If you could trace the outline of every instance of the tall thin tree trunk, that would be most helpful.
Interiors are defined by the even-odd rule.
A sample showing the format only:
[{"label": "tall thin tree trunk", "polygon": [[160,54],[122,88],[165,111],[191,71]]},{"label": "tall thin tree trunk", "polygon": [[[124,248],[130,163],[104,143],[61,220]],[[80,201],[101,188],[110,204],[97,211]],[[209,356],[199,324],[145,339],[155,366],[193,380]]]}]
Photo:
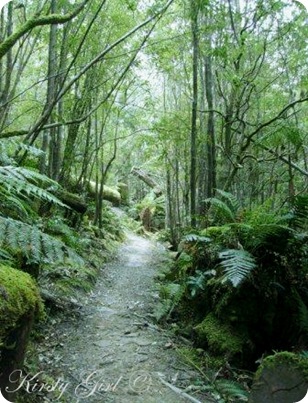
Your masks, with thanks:
[{"label": "tall thin tree trunk", "polygon": [[[53,102],[55,97],[56,85],[56,73],[57,69],[56,56],[56,47],[57,25],[53,23],[50,27],[49,39],[48,58],[48,73],[47,92],[46,109],[48,109]],[[52,169],[53,163],[53,150],[55,146],[55,140],[56,130],[57,129],[53,128],[47,131],[45,129],[43,136],[42,149],[45,154],[41,157],[40,162],[40,173],[47,173],[47,155],[49,151],[48,173],[52,177],[53,175]],[[54,13],[56,12],[56,0],[51,0],[51,12]],[[51,114],[49,118],[48,123],[53,123],[54,121],[53,114]]]},{"label": "tall thin tree trunk", "polygon": [[191,15],[192,35],[193,57],[193,84],[192,105],[191,128],[190,162],[190,206],[191,226],[195,228],[197,223],[196,216],[196,206],[197,188],[196,184],[197,176],[197,119],[198,97],[198,8],[195,1],[191,0]]},{"label": "tall thin tree trunk", "polygon": [[[4,74],[0,76],[2,82],[1,84],[2,90],[0,93],[0,105],[5,104],[8,99],[11,83],[11,77],[12,73],[13,61],[12,48],[6,54],[5,68],[3,72]],[[5,33],[7,37],[11,36],[13,31],[13,3],[9,2],[7,6],[7,18],[6,31]],[[4,123],[6,120],[8,109],[9,108],[5,107],[0,109],[0,123]],[[4,21],[4,15],[2,9],[1,16],[1,23],[5,22]],[[4,36],[4,32],[2,32],[0,36]],[[4,65],[1,64],[2,70]],[[2,76],[4,78],[2,81]]]},{"label": "tall thin tree trunk", "polygon": [[207,197],[213,197],[215,192],[216,184],[216,159],[215,134],[214,117],[213,84],[212,63],[212,59],[210,55],[205,57],[205,77],[206,95],[208,106],[209,111],[208,115],[207,136],[207,157],[208,167],[207,174],[208,172],[207,183]]}]

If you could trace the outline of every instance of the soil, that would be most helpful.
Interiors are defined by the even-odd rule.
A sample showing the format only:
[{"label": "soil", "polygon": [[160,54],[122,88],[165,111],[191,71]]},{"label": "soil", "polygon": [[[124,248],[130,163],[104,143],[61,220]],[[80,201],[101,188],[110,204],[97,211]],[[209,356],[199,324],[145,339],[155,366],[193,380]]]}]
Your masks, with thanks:
[{"label": "soil", "polygon": [[[198,398],[189,390],[190,399],[181,393],[186,387],[197,382],[198,373],[182,361],[176,351],[177,344],[172,335],[157,325],[153,317],[153,310],[159,299],[155,283],[155,277],[168,258],[167,253],[161,244],[127,232],[125,241],[119,248],[116,257],[104,267],[93,291],[83,302],[83,307],[78,318],[73,315],[68,317],[59,324],[55,322],[55,327],[47,338],[54,342],[53,347],[41,354],[41,364],[44,371],[52,376],[52,385],[55,391],[62,400],[74,403],[84,402],[147,403],[175,403],[193,401],[197,402]],[[45,393],[44,401],[56,401],[54,397],[49,399]],[[175,391],[172,386],[180,390]]]}]

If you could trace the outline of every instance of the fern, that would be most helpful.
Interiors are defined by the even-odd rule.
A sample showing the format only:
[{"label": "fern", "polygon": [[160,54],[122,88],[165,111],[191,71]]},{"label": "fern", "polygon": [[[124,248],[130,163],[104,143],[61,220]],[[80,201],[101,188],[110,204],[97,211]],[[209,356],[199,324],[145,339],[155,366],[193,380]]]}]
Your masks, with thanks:
[{"label": "fern", "polygon": [[[19,253],[25,256],[29,263],[39,263],[46,262],[50,263],[58,261],[62,261],[67,258],[78,263],[83,263],[83,259],[74,251],[68,247],[62,242],[42,232],[38,227],[24,223],[23,222],[0,216],[0,250],[3,250],[13,255]],[[2,260],[1,255],[0,258]]]},{"label": "fern", "polygon": [[185,286],[175,283],[170,283],[166,285],[162,285],[159,291],[160,296],[162,301],[157,305],[154,312],[154,316],[156,317],[157,321],[159,321],[164,318],[169,319],[170,316],[174,309],[179,303],[185,291]]},{"label": "fern", "polygon": [[292,294],[295,302],[297,306],[298,314],[297,316],[298,320],[299,331],[307,335],[308,335],[308,308],[298,291],[297,292],[296,288],[292,288]]},{"label": "fern", "polygon": [[184,236],[183,239],[184,242],[197,242],[206,243],[211,242],[211,239],[208,237],[202,236],[195,234],[188,234]]},{"label": "fern", "polygon": [[197,270],[195,276],[189,276],[187,281],[187,285],[190,292],[191,297],[195,297],[199,292],[204,290],[205,288],[205,283],[207,276],[215,276],[217,271],[213,270],[209,270],[205,272],[201,272],[200,270]]},{"label": "fern", "polygon": [[241,384],[237,382],[230,380],[225,379],[221,379],[216,381],[215,380],[214,386],[216,390],[219,394],[223,396],[224,400],[225,398],[227,402],[237,402],[241,401],[246,402],[248,401],[249,394],[247,390],[245,390]]},{"label": "fern", "polygon": [[240,207],[240,205],[238,199],[232,194],[228,192],[224,191],[220,189],[216,189],[216,193],[217,193],[222,197],[220,198],[225,199],[225,201],[229,206],[234,214],[236,214]]},{"label": "fern", "polygon": [[49,186],[50,189],[59,187],[57,183],[51,179],[34,171],[25,168],[9,165],[7,166],[0,166],[0,193],[2,200],[12,201],[12,192],[16,195],[15,197],[16,201],[13,200],[13,204],[18,203],[18,199],[23,199],[30,200],[34,197],[43,200],[54,203],[63,207],[68,207],[64,204],[49,191],[42,188],[42,185]]},{"label": "fern", "polygon": [[261,225],[255,226],[254,230],[250,238],[247,239],[247,246],[253,250],[255,250],[262,246],[269,245],[267,246],[272,246],[274,240],[284,240],[289,239],[292,232],[292,230],[287,226],[279,224],[263,224]]},{"label": "fern", "polygon": [[211,208],[214,210],[215,214],[219,214],[228,222],[234,222],[235,220],[235,216],[233,212],[229,206],[226,203],[219,199],[215,198],[209,198],[204,200],[205,202],[210,204]]},{"label": "fern", "polygon": [[252,270],[256,267],[256,263],[254,257],[248,252],[244,250],[229,249],[219,253],[219,257],[221,260],[220,266],[221,265],[224,271],[224,276],[222,280],[223,283],[230,281],[234,287],[238,287],[250,274]]},{"label": "fern", "polygon": [[5,250],[0,248],[0,261],[4,264],[12,265],[13,259],[12,255]]},{"label": "fern", "polygon": [[304,194],[306,195],[299,195],[294,199],[291,219],[291,223],[296,227],[300,229],[302,229],[306,228],[308,221],[308,194]]}]

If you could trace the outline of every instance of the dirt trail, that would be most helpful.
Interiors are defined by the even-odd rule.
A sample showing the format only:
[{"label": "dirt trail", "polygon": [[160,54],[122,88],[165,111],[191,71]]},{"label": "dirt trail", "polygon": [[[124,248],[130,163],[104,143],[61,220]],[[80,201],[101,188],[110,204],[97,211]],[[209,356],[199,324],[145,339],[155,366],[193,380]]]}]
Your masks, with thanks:
[{"label": "dirt trail", "polygon": [[53,359],[58,358],[56,373],[52,374],[63,379],[63,397],[74,403],[84,402],[147,403],[175,403],[192,401],[169,388],[162,382],[167,382],[182,389],[196,379],[196,374],[180,360],[174,349],[170,348],[171,340],[167,333],[154,324],[151,313],[159,298],[154,287],[154,278],[158,267],[166,257],[166,253],[161,245],[128,232],[126,242],[120,246],[116,258],[105,266],[93,292],[88,298],[81,317],[74,325],[74,321],[63,324],[57,331],[60,336],[60,349],[53,350]]}]

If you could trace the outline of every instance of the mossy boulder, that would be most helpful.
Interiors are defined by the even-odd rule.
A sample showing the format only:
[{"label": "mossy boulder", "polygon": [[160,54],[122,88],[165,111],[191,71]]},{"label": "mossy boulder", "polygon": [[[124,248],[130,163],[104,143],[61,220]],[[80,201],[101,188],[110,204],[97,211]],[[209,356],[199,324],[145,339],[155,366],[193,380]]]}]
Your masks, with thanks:
[{"label": "mossy boulder", "polygon": [[22,367],[27,344],[30,332],[35,318],[43,316],[43,306],[37,286],[29,274],[23,272],[4,265],[0,265],[0,386],[3,395],[8,398],[13,397],[9,394],[5,396],[5,388],[10,387],[9,382],[10,375],[14,370]]},{"label": "mossy boulder", "polygon": [[224,356],[229,359],[236,355],[241,353],[245,340],[238,335],[229,325],[222,323],[213,313],[209,313],[206,317],[201,323],[194,327],[194,329],[197,335],[198,341],[202,346],[207,347],[210,351],[212,353],[219,356]]},{"label": "mossy boulder", "polygon": [[265,358],[256,372],[249,401],[249,403],[291,403],[301,401],[307,393],[308,387],[308,360],[300,355],[288,352],[280,352]]}]

